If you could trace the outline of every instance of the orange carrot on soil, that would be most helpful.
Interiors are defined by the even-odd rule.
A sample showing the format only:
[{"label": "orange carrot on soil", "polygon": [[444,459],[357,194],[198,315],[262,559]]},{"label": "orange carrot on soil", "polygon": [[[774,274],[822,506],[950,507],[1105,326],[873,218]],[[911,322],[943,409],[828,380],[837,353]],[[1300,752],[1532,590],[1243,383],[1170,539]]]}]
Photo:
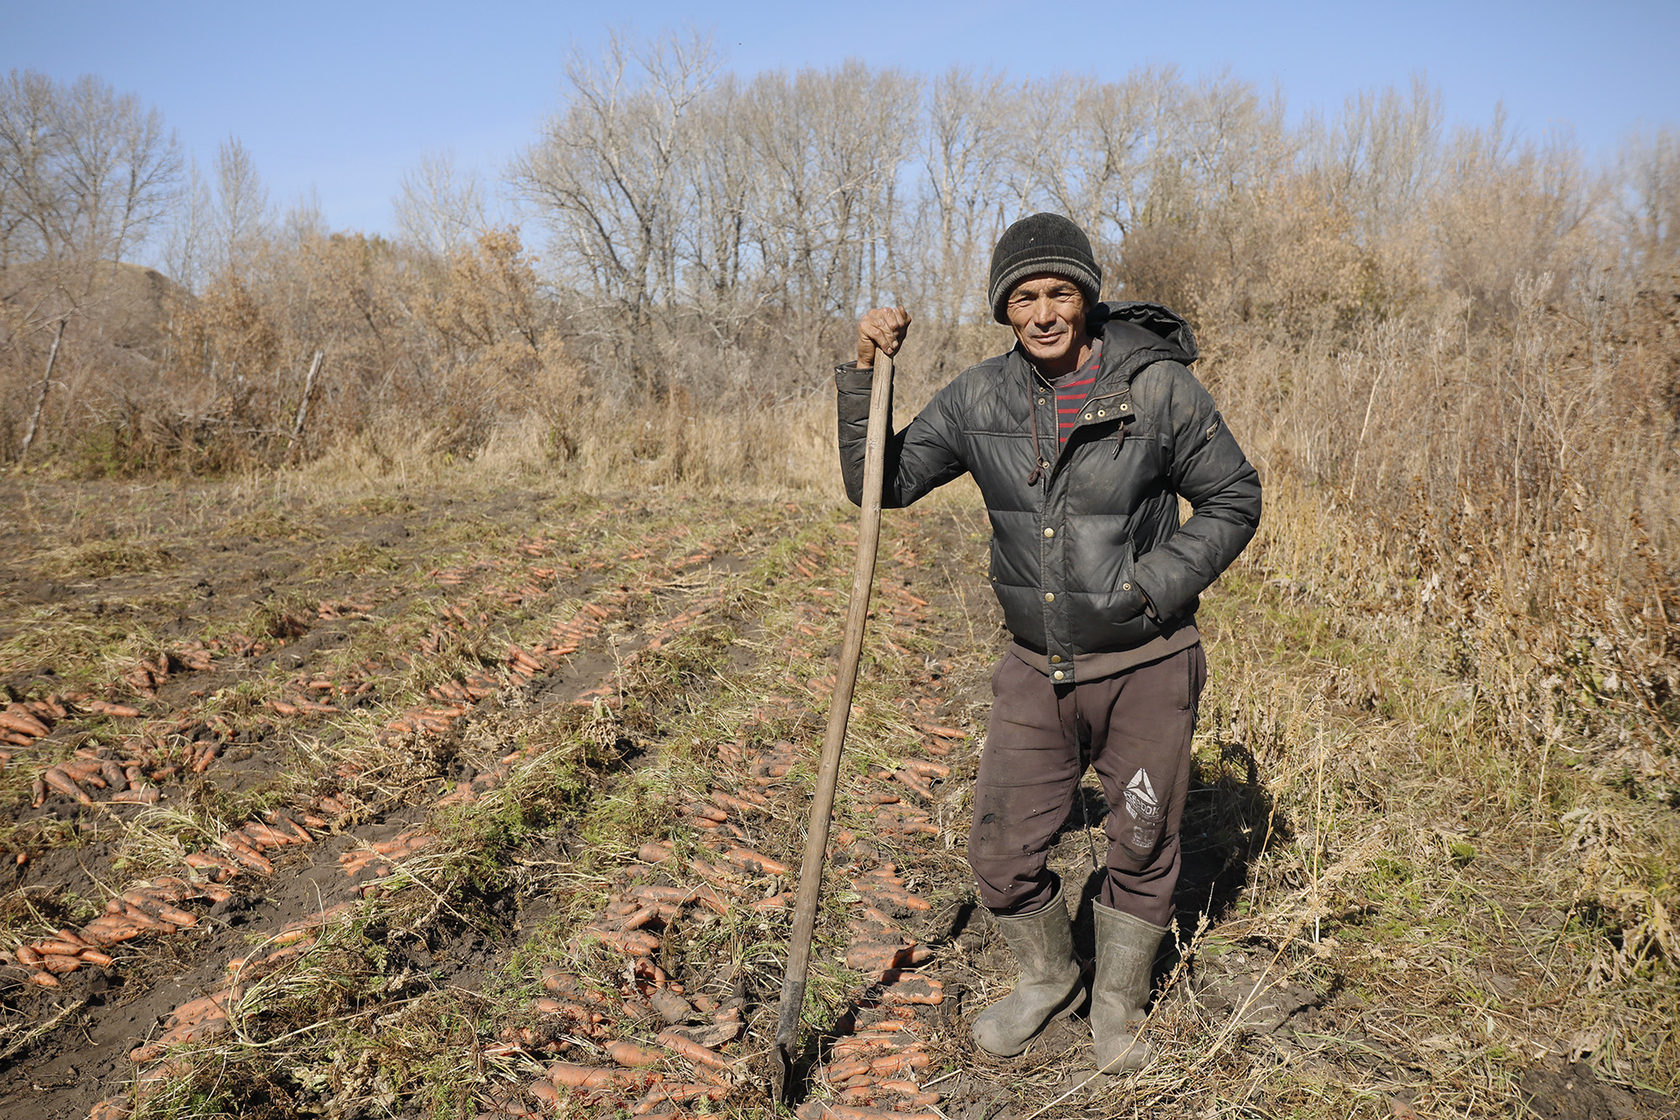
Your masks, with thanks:
[{"label": "orange carrot on soil", "polygon": [[607,1044],[605,1050],[608,1056],[617,1064],[628,1068],[643,1068],[658,1065],[665,1061],[664,1055],[626,1040],[620,1039]]},{"label": "orange carrot on soil", "polygon": [[721,1055],[672,1030],[663,1030],[656,1037],[660,1043],[691,1062],[722,1070],[730,1069],[730,1062]]},{"label": "orange carrot on soil", "polygon": [[13,704],[0,711],[0,726],[15,731],[32,739],[47,736],[51,729],[32,712],[18,704]]},{"label": "orange carrot on soil", "polygon": [[667,1102],[682,1103],[704,1099],[714,1101],[722,1100],[728,1095],[729,1087],[724,1085],[693,1083],[661,1082],[651,1086],[646,1096],[632,1109],[633,1115],[648,1115],[656,1105]]},{"label": "orange carrot on soil", "polygon": [[91,806],[93,802],[90,796],[60,768],[55,766],[43,772],[41,776],[46,785],[70,797],[84,805]]},{"label": "orange carrot on soil", "polygon": [[549,1064],[546,1071],[548,1079],[552,1085],[588,1088],[607,1088],[626,1082],[625,1072],[567,1062],[555,1062]]},{"label": "orange carrot on soil", "polygon": [[827,1080],[834,1083],[846,1081],[870,1071],[870,1062],[868,1058],[859,1057],[846,1059],[839,1061],[831,1061],[824,1067],[824,1075]]}]

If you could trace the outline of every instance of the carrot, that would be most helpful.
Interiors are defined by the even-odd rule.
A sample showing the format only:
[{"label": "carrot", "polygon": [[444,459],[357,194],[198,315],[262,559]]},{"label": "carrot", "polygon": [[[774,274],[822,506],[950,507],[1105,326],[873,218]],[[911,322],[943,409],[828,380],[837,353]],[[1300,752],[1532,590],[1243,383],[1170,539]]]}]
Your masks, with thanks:
[{"label": "carrot", "polygon": [[838,1062],[829,1062],[825,1069],[825,1077],[831,1082],[842,1082],[869,1072],[871,1065],[869,1058],[848,1058]]},{"label": "carrot", "polygon": [[90,964],[101,966],[110,966],[113,962],[113,957],[97,949],[88,947],[81,950],[79,954],[80,958]]},{"label": "carrot", "polygon": [[131,1113],[131,1107],[129,1101],[124,1097],[114,1097],[96,1102],[90,1111],[88,1120],[127,1120]]},{"label": "carrot", "polygon": [[818,1114],[822,1120],[940,1120],[937,1114],[930,1112],[916,1113],[912,1114],[843,1104],[825,1103],[822,1112]]},{"label": "carrot", "polygon": [[78,956],[58,954],[42,954],[40,966],[42,970],[59,975],[66,974],[80,968],[83,962]]},{"label": "carrot", "polygon": [[672,1030],[663,1030],[657,1036],[657,1041],[681,1056],[695,1063],[718,1069],[728,1070],[731,1063],[721,1055]]},{"label": "carrot", "polygon": [[729,1086],[711,1084],[662,1082],[651,1087],[645,1097],[633,1109],[633,1115],[647,1115],[656,1104],[667,1102],[683,1103],[703,1099],[715,1101],[721,1100],[728,1095]]},{"label": "carrot", "polygon": [[655,884],[642,884],[630,889],[630,897],[646,902],[685,903],[693,899],[693,891],[688,888]]},{"label": "carrot", "polygon": [[917,911],[926,911],[931,909],[931,903],[903,888],[886,882],[865,884],[860,889],[879,898],[899,908]]},{"label": "carrot", "polygon": [[658,908],[650,906],[639,908],[622,921],[622,928],[627,931],[638,930],[652,922],[658,915]]},{"label": "carrot", "polygon": [[222,838],[235,860],[246,867],[264,874],[273,874],[274,870],[272,863],[247,844],[234,840],[232,833]]},{"label": "carrot", "polygon": [[123,900],[115,899],[107,903],[107,913],[111,916],[126,920],[150,932],[172,933],[176,931],[176,927],[141,908]]},{"label": "carrot", "polygon": [[931,1064],[931,1059],[925,1052],[918,1050],[906,1050],[901,1052],[876,1058],[869,1064],[871,1073],[878,1075],[907,1072],[925,1068]]},{"label": "carrot", "polygon": [[116,790],[122,790],[130,784],[129,779],[123,769],[115,760],[101,760],[100,771],[109,788]]},{"label": "carrot", "polygon": [[590,1088],[608,1088],[624,1082],[625,1076],[620,1071],[565,1062],[553,1062],[547,1068],[547,1076],[550,1083],[556,1086],[564,1086]]},{"label": "carrot", "polygon": [[128,891],[122,896],[125,901],[160,920],[178,927],[187,928],[197,925],[198,920],[196,916],[184,910],[177,908],[153,894],[137,891]]},{"label": "carrot", "polygon": [[712,884],[732,888],[738,884],[739,878],[735,873],[721,866],[696,857],[691,857],[688,862],[688,868]]},{"label": "carrot", "polygon": [[270,814],[270,819],[274,828],[279,832],[290,836],[295,843],[313,843],[313,838],[307,830],[283,813],[276,812]]},{"label": "carrot", "polygon": [[950,739],[959,739],[967,737],[967,732],[955,728],[928,723],[919,726],[922,731],[937,738]]},{"label": "carrot", "polygon": [[24,948],[30,948],[34,951],[41,954],[56,954],[74,956],[87,946],[79,942],[72,942],[62,939],[46,939]]},{"label": "carrot", "polygon": [[241,830],[252,839],[253,843],[260,842],[267,847],[277,847],[300,842],[295,837],[272,826],[255,821],[245,823]]},{"label": "carrot", "polygon": [[46,784],[43,777],[39,775],[34,778],[32,785],[32,807],[39,807],[44,803],[46,796]]},{"label": "carrot", "polygon": [[105,915],[94,919],[84,926],[83,935],[103,947],[140,936],[145,932],[137,923],[112,915]]},{"label": "carrot", "polygon": [[733,903],[725,896],[710,886],[700,885],[693,892],[694,899],[715,913],[727,917],[733,910]]},{"label": "carrot", "polygon": [[39,738],[48,735],[50,730],[42,721],[26,708],[14,704],[0,711],[0,727],[12,730],[31,739]]},{"label": "carrot", "polygon": [[90,796],[60,768],[55,766],[43,772],[41,776],[47,785],[84,805],[91,806],[93,802]]},{"label": "carrot", "polygon": [[665,1059],[660,1053],[621,1039],[608,1043],[605,1049],[608,1056],[619,1065],[631,1068],[642,1068],[661,1064]]},{"label": "carrot", "polygon": [[656,864],[671,859],[674,853],[672,845],[667,842],[651,841],[642,845],[637,854],[637,858],[643,862]]},{"label": "carrot", "polygon": [[883,990],[882,997],[886,1002],[930,1005],[937,1005],[943,1002],[943,986],[940,981],[932,978],[913,975],[907,975],[900,978]]},{"label": "carrot", "polygon": [[171,1014],[171,1024],[194,1024],[209,1018],[226,1018],[226,1002],[232,993],[230,988],[211,995],[190,1000],[177,1007]]},{"label": "carrot", "polygon": [[77,782],[89,782],[102,788],[106,784],[101,774],[101,760],[84,754],[78,749],[77,757],[60,764],[59,768],[67,775]]},{"label": "carrot", "polygon": [[726,858],[741,865],[749,870],[757,870],[769,875],[785,875],[788,871],[787,865],[779,861],[755,851],[742,847],[733,847],[724,853]]},{"label": "carrot", "polygon": [[58,979],[52,973],[44,971],[36,971],[27,976],[27,982],[43,987],[56,988],[60,986]]},{"label": "carrot", "polygon": [[931,789],[923,778],[902,769],[893,772],[893,778],[925,800],[933,800],[933,794]]},{"label": "carrot", "polygon": [[622,932],[602,929],[595,927],[588,931],[610,947],[624,954],[633,956],[649,954],[657,950],[660,944],[659,938],[654,935],[639,931]]},{"label": "carrot", "polygon": [[911,1101],[916,1105],[936,1103],[943,1095],[930,1091],[925,1091],[913,1081],[892,1079],[887,1079],[876,1083],[881,1090],[892,1093],[897,1093],[912,1097],[926,1097],[931,1099]]},{"label": "carrot", "polygon": [[234,862],[225,857],[209,852],[198,852],[188,854],[183,860],[189,866],[200,870],[232,872],[237,870]]},{"label": "carrot", "polygon": [[313,939],[313,930],[307,926],[296,926],[283,929],[269,939],[269,943],[276,947],[283,947],[302,941],[307,938]]}]

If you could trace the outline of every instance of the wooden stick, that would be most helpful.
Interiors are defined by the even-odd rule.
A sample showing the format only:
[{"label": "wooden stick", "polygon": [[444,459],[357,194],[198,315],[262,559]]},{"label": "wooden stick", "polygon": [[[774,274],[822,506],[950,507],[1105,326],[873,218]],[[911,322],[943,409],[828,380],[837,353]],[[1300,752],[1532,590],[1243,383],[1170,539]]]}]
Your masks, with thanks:
[{"label": "wooden stick", "polygon": [[878,549],[886,444],[890,434],[890,407],[893,364],[891,356],[878,350],[873,372],[860,520],[854,577],[843,640],[802,859],[787,968],[784,978],[774,1043],[777,1054],[772,1073],[776,1095],[784,1100],[795,1057],[795,1044],[808,976],[809,958],[840,763],[860,659]]}]

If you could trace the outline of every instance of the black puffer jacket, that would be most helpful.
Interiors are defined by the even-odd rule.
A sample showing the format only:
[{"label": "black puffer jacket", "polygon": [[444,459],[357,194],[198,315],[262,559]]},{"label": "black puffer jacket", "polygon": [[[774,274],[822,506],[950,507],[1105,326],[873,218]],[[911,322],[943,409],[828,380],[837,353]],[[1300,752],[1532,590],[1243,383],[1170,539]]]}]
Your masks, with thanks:
[{"label": "black puffer jacket", "polygon": [[[1192,618],[1202,591],[1232,562],[1255,533],[1261,510],[1260,482],[1205,390],[1186,367],[1198,356],[1190,326],[1165,308],[1145,303],[1099,304],[1088,324],[1103,340],[1101,369],[1087,406],[1060,454],[1055,396],[1018,347],[967,370],[938,392],[926,408],[887,444],[883,505],[900,508],[967,471],[973,474],[984,496],[992,527],[990,575],[1010,632],[1024,645],[1062,664],[1076,664],[1093,654],[1135,648]],[[840,454],[846,489],[853,502],[861,501],[871,374],[843,366],[837,373]],[[1180,526],[1177,496],[1189,500],[1194,514]],[[1052,465],[1035,477],[1035,446]]]}]

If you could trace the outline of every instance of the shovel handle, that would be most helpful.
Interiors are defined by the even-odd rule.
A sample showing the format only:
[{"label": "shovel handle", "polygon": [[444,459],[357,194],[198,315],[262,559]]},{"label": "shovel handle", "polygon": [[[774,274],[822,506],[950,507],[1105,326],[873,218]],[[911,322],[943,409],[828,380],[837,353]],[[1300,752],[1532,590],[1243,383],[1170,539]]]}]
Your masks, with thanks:
[{"label": "shovel handle", "polygon": [[890,430],[890,408],[893,367],[891,356],[879,351],[875,359],[867,433],[861,515],[852,590],[845,623],[844,638],[811,808],[796,898],[788,962],[782,990],[775,1041],[780,1060],[777,1073],[783,1077],[791,1067],[807,979],[810,952],[839,769],[860,658],[878,549],[886,445]]}]

